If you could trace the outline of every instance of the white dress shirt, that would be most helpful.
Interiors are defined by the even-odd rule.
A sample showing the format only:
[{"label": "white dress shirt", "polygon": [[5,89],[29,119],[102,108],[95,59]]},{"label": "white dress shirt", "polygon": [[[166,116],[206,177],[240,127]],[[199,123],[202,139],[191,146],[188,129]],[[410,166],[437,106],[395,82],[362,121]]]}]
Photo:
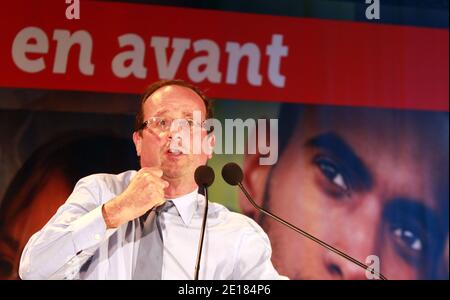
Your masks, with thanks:
[{"label": "white dress shirt", "polygon": [[[114,198],[125,190],[136,171],[127,171],[118,175],[108,174],[95,174],[84,178],[79,181],[71,195],[44,227],[30,238],[21,257],[19,272],[21,279],[132,279],[141,233],[140,220],[137,218],[117,228],[107,229],[101,210],[102,204]],[[200,279],[286,279],[277,273],[271,262],[271,247],[268,237],[258,224],[244,215],[232,212],[220,204],[210,202],[199,276]],[[162,279],[193,279],[205,201],[203,196],[195,191],[172,200],[176,208],[161,215],[161,221],[164,244]]]}]

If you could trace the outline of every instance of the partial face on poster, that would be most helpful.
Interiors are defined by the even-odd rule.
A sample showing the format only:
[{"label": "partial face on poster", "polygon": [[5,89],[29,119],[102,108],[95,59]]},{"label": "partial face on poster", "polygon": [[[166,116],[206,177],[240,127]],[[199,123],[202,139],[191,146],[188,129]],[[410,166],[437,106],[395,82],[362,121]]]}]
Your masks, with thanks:
[{"label": "partial face on poster", "polygon": [[[264,207],[310,233],[363,262],[371,255],[376,255],[380,261],[381,272],[388,278],[401,279],[439,278],[445,261],[444,249],[448,234],[448,113],[294,105],[282,105],[280,117],[280,158],[278,163],[270,168],[257,164],[257,155],[247,155],[244,160],[246,184]],[[280,272],[296,279],[365,279],[365,272],[361,268],[268,218],[256,213],[245,199],[241,199],[244,210],[255,217],[268,233],[273,245],[273,261]]]}]

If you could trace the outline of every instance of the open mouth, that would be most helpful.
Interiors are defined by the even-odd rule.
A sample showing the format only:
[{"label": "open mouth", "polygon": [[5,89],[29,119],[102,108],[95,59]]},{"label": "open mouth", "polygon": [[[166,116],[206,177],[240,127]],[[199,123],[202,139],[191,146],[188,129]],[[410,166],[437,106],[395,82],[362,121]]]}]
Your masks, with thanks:
[{"label": "open mouth", "polygon": [[166,147],[167,147],[166,154],[172,157],[177,157],[188,153],[189,151],[182,146],[184,145],[181,145],[173,141],[172,142],[167,144]]},{"label": "open mouth", "polygon": [[168,152],[169,153],[173,155],[179,155],[183,154],[182,151],[175,149],[169,149]]},{"label": "open mouth", "polygon": [[167,151],[168,154],[172,156],[180,156],[184,154],[184,151],[182,149],[178,148],[169,148]]}]

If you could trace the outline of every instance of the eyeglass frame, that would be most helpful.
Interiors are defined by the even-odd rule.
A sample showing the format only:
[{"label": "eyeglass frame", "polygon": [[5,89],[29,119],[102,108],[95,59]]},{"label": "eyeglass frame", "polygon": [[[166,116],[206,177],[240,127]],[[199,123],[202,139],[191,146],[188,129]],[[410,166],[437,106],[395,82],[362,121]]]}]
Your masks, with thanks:
[{"label": "eyeglass frame", "polygon": [[[207,130],[205,127],[205,121],[200,122],[196,122],[192,119],[170,119],[159,117],[153,116],[155,117],[151,117],[143,122],[139,128],[139,130],[144,130],[142,129],[147,128],[148,130],[152,130],[147,126],[149,125],[151,120],[153,119],[153,120],[157,119],[161,121],[164,120],[170,120],[170,124],[167,128],[163,130],[160,125],[157,125],[157,126],[161,132],[165,132],[169,131],[173,121],[176,120],[183,120],[188,121],[188,123],[191,130],[195,125],[205,130],[206,130],[207,134],[210,134],[213,130],[214,128]],[[192,126],[191,124],[192,121]]]}]

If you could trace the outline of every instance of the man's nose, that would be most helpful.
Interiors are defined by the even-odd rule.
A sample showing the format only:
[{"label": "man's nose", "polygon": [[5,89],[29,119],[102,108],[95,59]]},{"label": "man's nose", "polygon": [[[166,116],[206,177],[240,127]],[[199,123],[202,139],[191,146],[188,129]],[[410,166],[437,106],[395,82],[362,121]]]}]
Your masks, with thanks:
[{"label": "man's nose", "polygon": [[186,134],[190,132],[190,130],[189,123],[184,119],[175,119],[173,120],[172,120],[168,129],[167,130],[168,136],[171,137],[181,134],[186,133]]},{"label": "man's nose", "polygon": [[[326,260],[326,269],[331,279],[348,280],[362,280],[366,279],[366,273],[365,269],[344,258],[337,255],[333,253],[328,253],[329,257]],[[360,262],[364,263],[364,260],[360,261]]]},{"label": "man's nose", "polygon": [[167,139],[169,143],[175,143],[179,144],[185,142],[190,142],[189,129],[185,123],[172,123],[168,130],[166,132],[165,136]]},{"label": "man's nose", "polygon": [[[360,199],[367,202],[362,203],[355,209],[350,212],[338,223],[333,227],[335,237],[332,245],[342,251],[366,265],[366,258],[370,255],[375,255],[378,247],[379,235],[379,230],[381,222],[381,208],[380,201],[375,198],[370,198]],[[324,256],[324,263],[327,271],[331,278],[336,279],[341,279],[360,280],[367,279],[366,274],[366,270],[360,266],[328,250]]]},{"label": "man's nose", "polygon": [[167,139],[171,140],[175,138],[179,132],[179,127],[174,124],[173,119],[170,124],[166,130],[165,129],[164,135]]}]

